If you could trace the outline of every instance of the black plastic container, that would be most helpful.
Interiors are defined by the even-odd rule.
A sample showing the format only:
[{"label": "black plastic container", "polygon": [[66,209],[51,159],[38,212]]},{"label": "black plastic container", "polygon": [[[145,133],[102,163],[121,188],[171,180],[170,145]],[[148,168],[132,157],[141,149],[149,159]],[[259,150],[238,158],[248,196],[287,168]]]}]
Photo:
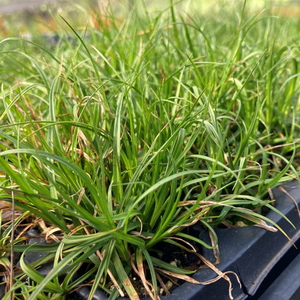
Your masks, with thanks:
[{"label": "black plastic container", "polygon": [[[241,289],[234,276],[229,276],[232,281],[232,292],[233,298],[237,300],[248,299],[258,299],[259,295],[267,288],[294,258],[299,252],[285,236],[279,231],[275,233],[256,227],[245,227],[233,229],[220,229],[216,230],[219,240],[219,245],[221,261],[217,266],[221,271],[233,271],[238,275],[242,285]],[[215,283],[205,286],[186,283],[179,287],[169,296],[160,297],[163,300],[197,300],[201,299],[218,300],[224,300],[229,299],[228,288],[228,282],[223,279],[221,279]],[[273,211],[266,216],[278,224],[292,240],[297,245],[300,240],[300,219],[294,203],[285,193],[276,188],[273,191],[276,202],[276,208],[286,216],[294,225],[296,230],[281,216]],[[300,190],[297,182],[293,182],[283,186],[299,205],[300,201]],[[211,269],[202,269],[197,271],[193,278],[199,281],[206,281],[216,277],[216,275]],[[211,251],[206,250],[204,256],[213,262],[213,256]],[[299,276],[300,269],[296,270],[295,276]],[[261,287],[258,296],[256,293],[259,289]],[[290,298],[282,298],[286,300]]]}]

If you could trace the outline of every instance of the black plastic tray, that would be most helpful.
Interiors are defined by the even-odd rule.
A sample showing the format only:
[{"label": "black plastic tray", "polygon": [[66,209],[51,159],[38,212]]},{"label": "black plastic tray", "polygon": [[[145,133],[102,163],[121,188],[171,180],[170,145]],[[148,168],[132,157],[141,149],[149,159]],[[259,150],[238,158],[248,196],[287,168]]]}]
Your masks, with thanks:
[{"label": "black plastic tray", "polygon": [[300,253],[288,266],[282,273],[273,283],[263,294],[258,300],[299,300],[300,298]]},{"label": "black plastic tray", "polygon": [[[230,276],[233,286],[232,294],[235,300],[250,299],[254,299],[255,294],[260,286],[276,266],[279,262],[283,266],[288,265],[282,259],[288,260],[285,254],[292,250],[297,254],[300,250],[296,250],[290,241],[279,231],[275,233],[256,227],[245,227],[234,229],[222,229],[216,230],[219,240],[219,246],[221,259],[221,263],[216,267],[223,271],[233,271],[238,275],[242,285],[241,289],[234,276]],[[160,297],[161,299],[168,300],[179,300],[184,299],[197,300],[201,299],[220,300],[224,300],[229,299],[228,290],[228,282],[222,279],[215,283],[205,286],[186,283],[174,290],[171,296]],[[300,219],[293,201],[283,192],[276,188],[273,191],[276,202],[276,208],[284,214],[295,226],[296,230],[281,216],[273,211],[266,216],[277,223],[296,244],[299,240],[300,236]],[[299,205],[300,201],[300,190],[297,182],[293,182],[283,186]],[[209,269],[201,269],[192,277],[199,281],[206,281],[216,277],[215,273]],[[203,255],[213,261],[213,257],[212,252],[207,250]],[[276,270],[277,274],[281,271]]]}]

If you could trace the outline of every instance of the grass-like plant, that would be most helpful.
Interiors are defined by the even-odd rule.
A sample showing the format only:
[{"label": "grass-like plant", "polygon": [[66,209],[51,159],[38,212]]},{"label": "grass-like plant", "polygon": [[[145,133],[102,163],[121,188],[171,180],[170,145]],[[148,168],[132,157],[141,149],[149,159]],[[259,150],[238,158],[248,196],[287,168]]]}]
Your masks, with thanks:
[{"label": "grass-like plant", "polygon": [[[63,299],[85,280],[93,280],[89,300],[97,289],[103,289],[112,300],[125,293],[132,299],[138,299],[138,294],[131,281],[133,272],[137,274],[147,294],[154,298],[158,296],[159,275],[166,275],[192,281],[187,275],[194,273],[165,262],[155,255],[160,242],[169,243],[187,251],[193,251],[196,244],[212,249],[219,239],[213,230],[218,224],[240,220],[267,228],[265,221],[272,222],[259,212],[264,207],[277,211],[267,196],[270,189],[284,182],[298,177],[297,166],[297,119],[299,115],[298,92],[298,68],[299,36],[286,37],[286,30],[296,23],[291,19],[276,19],[258,14],[250,14],[245,11],[246,1],[239,12],[239,19],[230,10],[220,19],[218,15],[210,19],[200,14],[179,14],[171,0],[168,10],[150,13],[144,3],[136,2],[127,17],[117,18],[112,13],[104,15],[92,10],[93,21],[81,31],[76,31],[63,16],[57,20],[63,30],[56,45],[48,45],[37,37],[31,41],[18,38],[7,38],[1,41],[1,66],[0,143],[1,201],[13,202],[19,210],[34,218],[41,218],[54,231],[65,234],[59,243],[48,245],[14,245],[14,252],[44,252],[49,253],[33,265],[28,265],[22,256],[20,262],[23,273],[15,276],[15,281],[5,299],[14,294],[15,299]],[[213,242],[212,246],[183,230],[197,222],[212,233]],[[53,261],[53,269],[45,278],[35,269],[47,261]],[[72,282],[72,277],[85,262],[90,265],[88,271]],[[218,277],[229,278],[223,273]]]}]

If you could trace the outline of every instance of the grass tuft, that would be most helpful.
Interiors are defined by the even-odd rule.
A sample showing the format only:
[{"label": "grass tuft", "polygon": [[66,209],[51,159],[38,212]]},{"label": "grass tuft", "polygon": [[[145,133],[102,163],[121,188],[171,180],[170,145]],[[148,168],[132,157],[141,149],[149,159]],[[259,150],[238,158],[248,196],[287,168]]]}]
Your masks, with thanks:
[{"label": "grass tuft", "polygon": [[[170,293],[160,276],[172,276],[194,282],[188,275],[194,272],[168,264],[155,255],[161,242],[177,246],[189,253],[203,246],[215,249],[218,238],[213,229],[221,225],[237,226],[237,221],[247,225],[256,225],[272,231],[282,230],[264,216],[265,209],[277,211],[268,195],[270,189],[290,180],[299,180],[299,37],[296,33],[300,23],[294,18],[270,16],[271,7],[263,11],[254,9],[251,2],[226,9],[221,3],[207,14],[201,13],[192,1],[170,1],[165,9],[154,11],[143,1],[136,1],[120,15],[109,6],[104,12],[94,8],[85,12],[90,21],[81,27],[66,16],[55,17],[58,30],[54,42],[36,34],[31,41],[17,37],[1,39],[0,66],[1,86],[0,109],[0,200],[13,205],[26,216],[42,219],[46,227],[64,236],[56,244],[27,246],[14,239],[13,252],[48,252],[47,256],[32,265],[26,263],[23,253],[20,262],[22,273],[14,275],[15,282],[5,299],[15,293],[15,299],[64,299],[85,281],[91,285],[90,300],[97,289],[101,289],[113,299],[121,294],[137,300],[144,289],[153,299],[158,297],[160,289]],[[183,230],[197,223],[211,233],[212,245],[208,244]],[[10,250],[9,237],[13,229],[2,225],[1,246],[4,250],[0,263],[8,270],[6,255]],[[45,278],[36,269],[48,261],[53,261],[53,270]],[[88,264],[90,268],[73,281],[72,276]],[[219,278],[229,279],[226,274],[211,266]],[[134,284],[133,276],[139,276],[139,287]],[[18,225],[23,217],[17,217],[13,224]],[[69,272],[62,280],[60,275]]]}]

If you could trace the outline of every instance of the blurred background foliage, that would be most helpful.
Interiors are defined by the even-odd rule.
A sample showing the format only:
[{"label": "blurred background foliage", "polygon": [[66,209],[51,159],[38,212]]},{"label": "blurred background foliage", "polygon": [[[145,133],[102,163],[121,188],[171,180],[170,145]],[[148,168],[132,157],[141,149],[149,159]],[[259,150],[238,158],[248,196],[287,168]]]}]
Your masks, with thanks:
[{"label": "blurred background foliage", "polygon": [[[95,9],[102,11],[104,16],[107,9],[112,10],[115,16],[121,19],[128,10],[131,10],[135,0],[126,0],[122,1],[114,0],[88,0],[83,1],[77,0],[73,1],[63,0],[38,0],[27,0],[25,4],[23,0],[0,0],[0,39],[9,36],[27,36],[28,34],[49,33],[55,30],[59,30],[57,21],[55,21],[57,13],[68,17],[68,21],[76,23],[76,28],[81,27],[86,25],[90,16],[87,15]],[[270,15],[287,17],[299,19],[300,13],[300,1],[282,0],[275,1],[273,0],[248,0],[246,13],[250,14],[263,11]],[[177,1],[173,1],[178,9],[186,11],[192,8],[199,14],[205,15],[209,14],[213,17],[223,11],[226,16],[226,11],[241,9],[243,2],[242,0],[181,0]],[[167,8],[170,4],[170,0],[144,0],[147,9],[152,12],[159,11]],[[139,1],[140,8],[143,12],[142,1]]]}]

